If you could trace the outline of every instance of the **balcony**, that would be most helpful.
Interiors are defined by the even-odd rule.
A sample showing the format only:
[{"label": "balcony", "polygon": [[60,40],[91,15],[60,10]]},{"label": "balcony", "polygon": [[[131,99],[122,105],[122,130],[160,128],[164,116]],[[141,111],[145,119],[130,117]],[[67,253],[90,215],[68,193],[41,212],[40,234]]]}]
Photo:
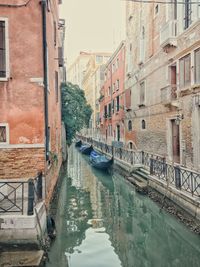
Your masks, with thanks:
[{"label": "balcony", "polygon": [[175,85],[169,85],[163,88],[161,88],[161,103],[166,106],[171,106],[169,105],[173,106],[175,103],[173,102],[177,100],[177,86]]},{"label": "balcony", "polygon": [[160,33],[160,46],[164,49],[171,47],[176,47],[177,45],[177,37],[176,39],[177,33],[177,22],[176,20],[172,20],[167,22],[166,22],[164,26],[161,28]]}]

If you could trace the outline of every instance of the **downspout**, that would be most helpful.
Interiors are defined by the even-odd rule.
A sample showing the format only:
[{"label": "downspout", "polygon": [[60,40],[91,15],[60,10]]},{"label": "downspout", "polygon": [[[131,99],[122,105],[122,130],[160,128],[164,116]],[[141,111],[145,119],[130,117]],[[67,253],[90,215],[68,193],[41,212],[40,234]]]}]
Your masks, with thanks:
[{"label": "downspout", "polygon": [[46,22],[46,0],[41,0],[42,14],[42,25],[43,43],[43,62],[44,88],[44,109],[45,117],[44,115],[45,125],[45,150],[46,162],[49,158],[49,140],[48,119],[48,60],[47,41]]}]

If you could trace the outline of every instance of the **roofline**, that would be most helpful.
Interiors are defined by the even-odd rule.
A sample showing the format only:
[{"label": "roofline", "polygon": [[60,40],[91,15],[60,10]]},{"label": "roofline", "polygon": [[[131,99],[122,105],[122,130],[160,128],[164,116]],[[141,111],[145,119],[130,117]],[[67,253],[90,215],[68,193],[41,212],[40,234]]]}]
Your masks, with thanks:
[{"label": "roofline", "polygon": [[121,42],[117,48],[108,61],[105,65],[105,68],[109,67],[108,66],[112,61],[118,53],[123,46],[125,46],[125,40],[121,41]]}]

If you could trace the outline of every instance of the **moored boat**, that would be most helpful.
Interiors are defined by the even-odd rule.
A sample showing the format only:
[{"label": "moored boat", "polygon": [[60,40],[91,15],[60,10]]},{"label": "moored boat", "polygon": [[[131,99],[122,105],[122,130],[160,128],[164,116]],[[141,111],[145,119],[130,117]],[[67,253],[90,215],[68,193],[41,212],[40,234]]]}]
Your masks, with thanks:
[{"label": "moored boat", "polygon": [[109,159],[106,156],[95,151],[92,151],[90,155],[90,161],[92,166],[98,169],[105,170],[109,169],[112,166],[113,162],[113,158]]},{"label": "moored boat", "polygon": [[80,152],[83,154],[90,155],[90,153],[91,153],[93,149],[92,145],[82,145],[80,148]]},{"label": "moored boat", "polygon": [[75,147],[81,147],[82,143],[82,142],[83,141],[79,140],[75,143]]}]

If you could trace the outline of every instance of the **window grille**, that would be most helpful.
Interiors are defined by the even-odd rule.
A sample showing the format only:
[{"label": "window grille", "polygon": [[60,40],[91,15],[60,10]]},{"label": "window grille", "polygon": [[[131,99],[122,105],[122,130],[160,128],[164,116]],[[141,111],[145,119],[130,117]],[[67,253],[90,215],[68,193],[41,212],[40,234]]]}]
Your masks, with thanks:
[{"label": "window grille", "polygon": [[0,126],[0,143],[6,143],[7,142],[6,137],[6,126]]}]

